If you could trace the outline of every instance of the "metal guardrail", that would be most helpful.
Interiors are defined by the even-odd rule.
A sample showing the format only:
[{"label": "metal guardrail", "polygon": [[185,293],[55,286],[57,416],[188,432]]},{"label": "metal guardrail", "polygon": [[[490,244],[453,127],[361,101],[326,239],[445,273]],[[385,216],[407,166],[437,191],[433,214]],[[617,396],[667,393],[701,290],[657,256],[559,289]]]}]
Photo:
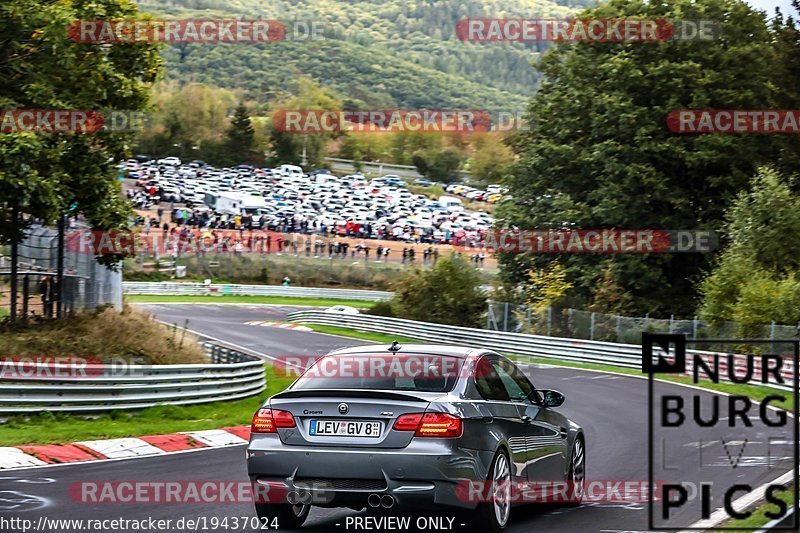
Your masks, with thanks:
[{"label": "metal guardrail", "polygon": [[394,293],[389,292],[351,289],[321,288],[262,285],[228,284],[211,284],[183,282],[123,282],[123,294],[190,295],[237,295],[260,296],[274,296],[304,298],[321,298],[368,301],[384,301],[390,299]]},{"label": "metal guardrail", "polygon": [[[508,355],[519,355],[579,363],[600,364],[626,368],[640,369],[642,364],[642,347],[634,345],[553,337],[479,329],[362,314],[358,315],[336,314],[310,310],[291,313],[287,316],[290,321],[353,328],[360,330],[401,336],[434,343],[489,348]],[[788,385],[793,379],[793,364],[791,360],[784,359],[782,375]],[[701,355],[705,361],[711,361],[716,353],[697,350],[687,350],[687,353]],[[735,366],[737,370],[746,362],[743,357],[735,359]],[[692,372],[692,357],[687,359],[687,371]]]},{"label": "metal guardrail", "polygon": [[263,359],[211,343],[202,343],[211,360],[210,364],[164,365],[127,365],[121,368],[114,365],[77,365],[68,363],[27,363],[16,372],[6,370],[0,376],[0,413],[7,414],[31,413],[43,411],[78,412],[96,412],[125,409],[138,409],[160,405],[186,405],[244,398],[261,393],[266,387]]}]

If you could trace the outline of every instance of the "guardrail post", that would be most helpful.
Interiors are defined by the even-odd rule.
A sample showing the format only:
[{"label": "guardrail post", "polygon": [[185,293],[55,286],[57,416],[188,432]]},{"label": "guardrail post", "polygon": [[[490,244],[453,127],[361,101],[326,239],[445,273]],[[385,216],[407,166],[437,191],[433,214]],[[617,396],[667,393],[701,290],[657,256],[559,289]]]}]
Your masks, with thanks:
[{"label": "guardrail post", "polygon": [[[23,278],[23,290],[22,313],[22,320],[26,321],[28,317],[30,290],[29,276],[27,273]],[[44,296],[49,298],[49,295]]]},{"label": "guardrail post", "polygon": [[[775,340],[776,328],[776,323],[774,320],[771,322],[770,331],[770,341],[774,341]],[[771,346],[771,350],[773,353],[776,352],[776,346],[774,342],[769,346]]]}]

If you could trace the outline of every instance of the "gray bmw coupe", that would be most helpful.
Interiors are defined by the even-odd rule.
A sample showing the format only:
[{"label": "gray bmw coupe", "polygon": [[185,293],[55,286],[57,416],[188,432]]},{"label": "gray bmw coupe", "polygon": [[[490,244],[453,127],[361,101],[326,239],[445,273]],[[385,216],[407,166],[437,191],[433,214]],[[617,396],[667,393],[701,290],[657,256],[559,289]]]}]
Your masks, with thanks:
[{"label": "gray bmw coupe", "polygon": [[448,507],[474,510],[487,531],[502,531],[508,523],[513,503],[533,500],[520,496],[519,487],[542,487],[557,483],[571,490],[564,503],[579,504],[583,495],[585,468],[585,438],[581,428],[556,410],[565,399],[558,391],[537,389],[513,362],[490,350],[436,345],[393,345],[389,347],[372,345],[338,350],[316,360],[288,389],[271,397],[254,416],[247,456],[248,470],[256,497],[256,512],[262,520],[277,520],[283,529],[302,526],[311,506],[340,507],[378,511],[395,507]]}]

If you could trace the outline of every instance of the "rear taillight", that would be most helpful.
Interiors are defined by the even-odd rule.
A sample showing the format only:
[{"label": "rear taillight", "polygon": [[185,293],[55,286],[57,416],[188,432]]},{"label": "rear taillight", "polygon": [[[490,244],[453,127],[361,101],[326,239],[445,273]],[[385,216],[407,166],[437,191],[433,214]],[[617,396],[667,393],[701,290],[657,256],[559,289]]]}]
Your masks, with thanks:
[{"label": "rear taillight", "polygon": [[296,426],[295,420],[290,412],[280,410],[264,409],[259,409],[254,415],[251,426],[251,433],[275,433],[277,428],[291,428]]},{"label": "rear taillight", "polygon": [[398,431],[415,431],[415,436],[421,437],[457,438],[461,436],[463,431],[463,423],[461,418],[445,413],[413,413],[399,416],[392,428]]},{"label": "rear taillight", "polygon": [[418,428],[422,418],[423,413],[415,413],[411,414],[405,414],[398,417],[393,427],[394,430],[401,431],[414,431]]}]

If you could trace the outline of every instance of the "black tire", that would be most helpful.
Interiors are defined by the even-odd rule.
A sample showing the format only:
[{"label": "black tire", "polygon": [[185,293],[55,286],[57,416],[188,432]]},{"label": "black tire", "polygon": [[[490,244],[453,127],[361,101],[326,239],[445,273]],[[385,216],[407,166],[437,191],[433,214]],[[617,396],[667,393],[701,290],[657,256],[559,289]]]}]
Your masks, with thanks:
[{"label": "black tire", "polygon": [[[512,503],[511,498],[511,464],[507,453],[503,450],[499,450],[492,461],[487,478],[487,486],[484,492],[488,501],[479,503],[476,511],[482,527],[482,531],[486,531],[490,533],[500,533],[504,531],[510,520]],[[496,476],[504,470],[507,474],[507,478],[505,484],[501,481],[495,489]],[[497,498],[500,495],[507,500],[506,506],[502,504],[502,500]],[[499,511],[500,506],[506,511]]]},{"label": "black tire", "polygon": [[581,437],[577,437],[573,446],[570,456],[570,466],[567,481],[570,483],[571,497],[565,506],[573,507],[577,507],[581,505],[585,490],[586,447],[585,443]]},{"label": "black tire", "polygon": [[296,504],[298,505],[286,504],[277,505],[273,504],[255,504],[256,515],[265,522],[271,529],[273,520],[277,519],[277,524],[280,529],[296,529],[301,527],[307,518],[310,510],[311,505]]}]

